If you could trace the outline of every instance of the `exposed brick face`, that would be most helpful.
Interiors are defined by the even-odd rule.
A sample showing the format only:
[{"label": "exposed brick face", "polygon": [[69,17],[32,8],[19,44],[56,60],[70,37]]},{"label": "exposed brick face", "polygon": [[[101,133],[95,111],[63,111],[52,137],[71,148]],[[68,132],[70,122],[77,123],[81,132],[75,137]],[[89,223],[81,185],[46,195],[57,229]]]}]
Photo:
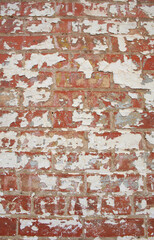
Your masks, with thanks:
[{"label": "exposed brick face", "polygon": [[154,29],[153,25],[154,11],[154,0],[54,0],[0,0],[0,7],[0,239],[5,240],[138,240],[154,240],[154,150],[154,86],[153,82],[154,70]]}]

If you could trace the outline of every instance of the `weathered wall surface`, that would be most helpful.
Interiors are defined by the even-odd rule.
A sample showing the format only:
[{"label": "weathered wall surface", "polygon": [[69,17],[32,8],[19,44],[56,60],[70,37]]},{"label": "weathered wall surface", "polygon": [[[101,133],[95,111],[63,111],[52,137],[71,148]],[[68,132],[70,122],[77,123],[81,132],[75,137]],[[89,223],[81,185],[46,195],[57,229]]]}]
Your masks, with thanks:
[{"label": "weathered wall surface", "polygon": [[0,5],[0,81],[1,89],[0,140],[0,239],[27,240],[57,240],[61,239],[88,240],[150,240],[154,239],[154,205],[153,158],[154,134],[151,130],[154,126],[154,115],[153,110],[154,90],[153,73],[154,67],[153,44],[154,25],[153,21],[154,7],[152,0],[77,0],[25,1],[1,0]]}]

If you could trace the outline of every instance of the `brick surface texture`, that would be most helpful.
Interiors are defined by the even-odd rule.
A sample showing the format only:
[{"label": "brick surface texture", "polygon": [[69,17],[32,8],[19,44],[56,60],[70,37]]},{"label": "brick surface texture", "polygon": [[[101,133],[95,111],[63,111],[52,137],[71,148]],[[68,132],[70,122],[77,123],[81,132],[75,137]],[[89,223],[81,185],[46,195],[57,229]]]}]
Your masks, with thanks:
[{"label": "brick surface texture", "polygon": [[154,240],[154,148],[154,79],[154,0],[148,0],[0,0],[0,6],[0,240]]}]

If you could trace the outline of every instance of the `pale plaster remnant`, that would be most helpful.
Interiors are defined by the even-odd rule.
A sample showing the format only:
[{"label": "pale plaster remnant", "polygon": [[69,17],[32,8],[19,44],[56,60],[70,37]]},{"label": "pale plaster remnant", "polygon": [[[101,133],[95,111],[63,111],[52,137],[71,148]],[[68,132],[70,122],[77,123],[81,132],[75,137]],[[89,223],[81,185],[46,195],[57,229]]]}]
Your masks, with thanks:
[{"label": "pale plaster remnant", "polygon": [[149,35],[154,35],[154,22],[153,21],[151,22],[141,22],[141,26],[143,26],[147,31]]},{"label": "pale plaster remnant", "polygon": [[49,115],[48,117],[49,113],[49,112],[44,113],[41,117],[34,117],[32,121],[33,124],[31,124],[35,127],[40,127],[38,126],[43,127],[52,127],[52,124],[50,120],[49,119]]},{"label": "pale plaster remnant", "polygon": [[15,122],[16,119],[18,115],[16,112],[9,112],[11,113],[6,113],[1,116],[0,119],[0,127],[9,127],[11,123]]},{"label": "pale plaster remnant", "polygon": [[20,9],[20,5],[19,7],[20,3],[16,2],[14,3],[7,3],[7,5],[6,6],[2,5],[1,8],[0,15],[3,16],[11,16],[15,14],[16,14],[18,17],[20,13],[18,12]]},{"label": "pale plaster remnant", "polygon": [[51,4],[46,2],[46,3],[43,4],[43,9],[40,10],[33,7],[31,9],[31,14],[30,12],[29,16],[43,16],[41,17],[46,16],[53,16],[55,12],[55,11],[52,6]]},{"label": "pale plaster remnant", "polygon": [[79,112],[75,110],[74,112],[73,110],[73,114],[72,118],[73,122],[82,122],[83,127],[85,124],[85,126],[89,125],[93,122],[94,118],[95,117],[93,117],[91,112],[87,112],[83,111],[84,112]]},{"label": "pale plaster remnant", "polygon": [[101,176],[99,175],[96,175],[92,176],[88,176],[87,178],[87,182],[91,184],[90,186],[91,190],[101,190],[102,188],[101,180]]},{"label": "pale plaster remnant", "polygon": [[114,83],[119,84],[123,88],[128,86],[128,87],[136,89],[138,88],[141,89],[153,89],[154,87],[154,82],[148,82],[146,83],[144,82],[142,77],[141,76],[141,70],[137,70],[137,66],[135,65],[131,59],[129,59],[125,56],[124,55],[124,60],[122,63],[121,60],[117,60],[116,62],[109,63],[105,61],[102,61],[98,63],[99,67],[99,71],[107,72],[111,72],[113,73],[113,77]]},{"label": "pale plaster remnant", "polygon": [[117,149],[139,149],[139,144],[141,140],[141,135],[139,134],[134,134],[130,132],[127,132],[122,131],[118,132],[121,133],[121,136],[116,137],[112,139],[113,138],[108,139],[104,136],[98,136],[92,132],[89,133],[89,140],[88,147],[92,149],[98,150],[99,151],[116,148]]},{"label": "pale plaster remnant", "polygon": [[140,7],[143,11],[144,12],[149,16],[147,17],[153,18],[154,16],[154,6],[151,5],[151,6],[144,5]]},{"label": "pale plaster remnant", "polygon": [[85,60],[84,58],[79,58],[75,60],[80,66],[78,70],[79,71],[85,72],[84,73],[86,77],[87,78],[91,78],[91,76],[93,72],[93,68],[89,60]]},{"label": "pale plaster remnant", "polygon": [[154,91],[150,91],[146,93],[145,92],[144,96],[146,108],[150,109],[150,108],[154,107]]},{"label": "pale plaster remnant", "polygon": [[3,146],[3,139],[5,139],[5,138],[9,140],[5,143],[5,147],[7,148],[8,147],[9,149],[10,145],[10,141],[13,140],[14,140],[14,142],[12,146],[11,144],[11,149],[16,149],[17,147],[17,132],[13,131],[10,131],[6,132],[1,132],[0,135],[0,146]]},{"label": "pale plaster remnant", "polygon": [[51,190],[55,189],[57,182],[57,178],[54,176],[40,175],[39,176],[40,180],[41,188],[45,190]]},{"label": "pale plaster remnant", "polygon": [[107,33],[107,25],[106,23],[102,24],[100,24],[99,25],[98,20],[88,21],[90,20],[84,20],[82,24],[86,26],[86,27],[83,31],[86,33],[90,33],[91,35],[102,34]]},{"label": "pale plaster remnant", "polygon": [[80,95],[75,99],[74,97],[72,107],[80,107],[78,108],[83,109],[83,106],[82,95]]},{"label": "pale plaster remnant", "polygon": [[59,22],[61,20],[58,18],[40,18],[36,19],[41,21],[40,22],[38,25],[34,24],[30,25],[32,26],[27,26],[27,31],[35,33],[36,32],[51,32],[53,28],[53,24],[55,24]]},{"label": "pale plaster remnant", "polygon": [[96,46],[92,49],[94,50],[99,51],[103,50],[101,51],[105,51],[108,47],[106,43],[106,39],[105,42],[105,44],[102,44],[100,40],[95,39],[94,41],[95,45]]},{"label": "pale plaster remnant", "polygon": [[126,45],[125,39],[122,35],[118,35],[120,36],[117,36],[118,40],[119,48],[120,51],[125,52],[127,50]]},{"label": "pale plaster remnant", "polygon": [[74,184],[76,188],[75,190],[78,194],[80,191],[80,186],[82,183],[82,177],[78,176],[80,177],[75,177],[61,178],[61,184],[59,188],[63,190],[67,190],[65,189],[72,191],[74,190]]},{"label": "pale plaster remnant", "polygon": [[148,141],[150,144],[154,144],[154,132],[153,130],[150,134],[146,134],[145,136]]},{"label": "pale plaster remnant", "polygon": [[28,47],[23,47],[23,49],[39,49],[37,50],[45,49],[49,49],[47,50],[52,49],[54,49],[53,39],[51,38],[49,37],[51,36],[47,36],[47,39],[44,41],[40,43],[33,45],[32,45]]},{"label": "pale plaster remnant", "polygon": [[41,68],[44,62],[45,64],[46,62],[47,66],[52,66],[57,63],[65,60],[65,58],[59,55],[58,51],[57,53],[49,54],[45,54],[45,55],[37,53],[32,53],[31,56],[30,60],[26,60],[25,63],[25,68],[28,70],[32,69],[33,66],[38,65],[38,68]]}]

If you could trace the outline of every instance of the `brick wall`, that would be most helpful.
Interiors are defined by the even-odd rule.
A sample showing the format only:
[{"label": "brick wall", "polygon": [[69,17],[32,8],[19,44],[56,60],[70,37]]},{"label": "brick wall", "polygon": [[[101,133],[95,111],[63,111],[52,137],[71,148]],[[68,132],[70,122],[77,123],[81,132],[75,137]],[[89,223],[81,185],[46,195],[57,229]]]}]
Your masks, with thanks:
[{"label": "brick wall", "polygon": [[153,0],[74,0],[28,1],[0,0],[0,83],[1,87],[0,142],[0,239],[5,240],[84,240],[121,240],[154,239],[154,202],[153,193],[154,189],[153,174],[153,147],[154,142],[152,129],[154,125],[154,114],[153,110],[154,88],[153,76],[154,72],[153,40],[154,28],[153,22],[154,10]]}]

